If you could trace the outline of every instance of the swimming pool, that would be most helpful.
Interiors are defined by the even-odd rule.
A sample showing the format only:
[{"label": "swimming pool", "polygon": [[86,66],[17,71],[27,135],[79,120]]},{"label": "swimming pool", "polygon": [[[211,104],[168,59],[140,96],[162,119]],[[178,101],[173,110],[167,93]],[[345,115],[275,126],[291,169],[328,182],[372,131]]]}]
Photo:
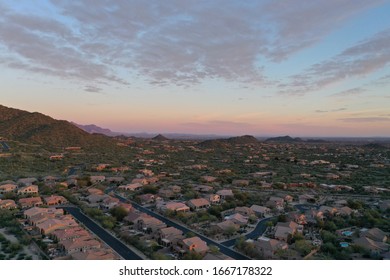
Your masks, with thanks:
[{"label": "swimming pool", "polygon": [[354,233],[351,231],[344,231],[343,230],[342,235],[346,236],[350,236]]},{"label": "swimming pool", "polygon": [[345,242],[341,242],[339,243],[342,248],[346,248],[349,247],[349,243]]}]

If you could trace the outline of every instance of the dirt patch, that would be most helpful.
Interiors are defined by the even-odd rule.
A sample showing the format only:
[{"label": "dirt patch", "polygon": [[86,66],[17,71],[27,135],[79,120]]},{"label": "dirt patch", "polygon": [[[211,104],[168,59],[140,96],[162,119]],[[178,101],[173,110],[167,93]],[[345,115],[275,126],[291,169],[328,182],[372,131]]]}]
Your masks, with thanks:
[{"label": "dirt patch", "polygon": [[[27,246],[23,246],[18,252],[13,255],[9,252],[8,253],[5,246],[7,245],[0,244],[0,253],[3,255],[4,259],[27,259],[31,259],[36,260],[41,259],[39,252],[40,252],[38,248],[37,249],[35,244],[31,244]],[[5,228],[1,228],[0,230],[0,234],[7,240],[12,244],[20,243],[19,242],[19,240],[12,234],[8,233],[6,229]]]}]

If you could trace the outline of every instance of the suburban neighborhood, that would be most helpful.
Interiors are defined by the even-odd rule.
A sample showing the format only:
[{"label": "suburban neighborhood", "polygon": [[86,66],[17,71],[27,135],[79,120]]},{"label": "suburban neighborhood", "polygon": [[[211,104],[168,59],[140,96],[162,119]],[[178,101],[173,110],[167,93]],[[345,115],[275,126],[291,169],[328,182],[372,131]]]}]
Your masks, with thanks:
[{"label": "suburban neighborhood", "polygon": [[[222,144],[217,141],[209,141],[134,139],[117,139],[117,146],[127,151],[116,156],[108,154],[102,162],[91,161],[94,157],[91,152],[76,147],[63,149],[61,158],[40,158],[47,166],[34,176],[1,175],[0,190],[0,239],[0,259],[54,259],[58,260],[99,259],[197,259],[202,260],[245,259],[389,259],[390,253],[389,231],[390,191],[388,150],[378,150],[369,146],[332,143],[312,143],[297,144],[270,142]],[[49,174],[44,169],[52,169]]]}]

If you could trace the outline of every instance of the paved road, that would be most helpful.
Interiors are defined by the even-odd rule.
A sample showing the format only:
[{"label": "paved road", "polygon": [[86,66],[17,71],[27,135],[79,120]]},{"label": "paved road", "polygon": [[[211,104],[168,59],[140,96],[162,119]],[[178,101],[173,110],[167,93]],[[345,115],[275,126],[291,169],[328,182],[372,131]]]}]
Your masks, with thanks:
[{"label": "paved road", "polygon": [[110,234],[105,230],[81,212],[79,208],[73,207],[61,207],[73,216],[84,225],[97,236],[112,248],[116,252],[123,258],[127,260],[141,260],[143,259],[131,250],[123,243],[119,240]]},{"label": "paved road", "polygon": [[[248,239],[252,239],[254,240],[258,238],[266,231],[267,227],[267,222],[273,218],[276,218],[274,217],[268,217],[270,218],[265,218],[260,221],[258,223],[253,231],[244,236]],[[318,210],[319,206],[306,204],[298,204],[293,206],[301,212],[303,212],[313,208]],[[235,238],[230,240],[220,243],[226,246],[233,246],[238,238]]]},{"label": "paved road", "polygon": [[208,243],[208,245],[213,245],[219,248],[220,252],[234,259],[239,260],[249,260],[250,258],[238,252],[237,252],[226,246],[193,231],[184,226],[177,223],[169,219],[138,204],[132,201],[130,201],[116,194],[114,195],[123,202],[130,202],[133,206],[136,209],[158,219],[162,221],[169,226],[174,227],[180,230],[185,234],[188,232],[192,232],[193,233],[204,241]]},{"label": "paved road", "polygon": [[0,143],[3,147],[4,152],[5,151],[9,151],[10,149],[10,148],[6,142],[5,141],[1,141]]},{"label": "paved road", "polygon": [[[265,218],[260,221],[259,221],[254,230],[244,236],[248,239],[252,239],[255,240],[258,238],[266,231],[267,227],[267,222],[273,218],[275,217],[268,217],[270,218]],[[236,241],[239,237],[233,239],[225,241],[220,244],[222,244],[229,247],[235,245]]]}]

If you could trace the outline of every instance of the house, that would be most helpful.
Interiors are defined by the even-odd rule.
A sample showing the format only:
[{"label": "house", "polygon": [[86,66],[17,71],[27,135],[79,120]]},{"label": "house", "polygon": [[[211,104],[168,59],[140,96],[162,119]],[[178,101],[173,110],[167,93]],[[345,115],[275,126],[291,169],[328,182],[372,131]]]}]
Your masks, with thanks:
[{"label": "house", "polygon": [[265,215],[269,215],[271,211],[271,209],[267,207],[256,205],[252,205],[250,208],[257,216],[261,218],[265,217]]},{"label": "house", "polygon": [[4,200],[0,199],[0,209],[16,209],[17,207],[17,206],[14,200],[8,199]]},{"label": "house", "polygon": [[354,240],[353,242],[354,244],[362,247],[370,251],[371,254],[378,255],[384,252],[389,251],[389,244],[382,242],[375,241],[367,237],[361,237],[359,238]]},{"label": "house", "polygon": [[27,186],[32,185],[37,182],[39,181],[35,178],[22,178],[17,181],[17,185],[22,186]]},{"label": "house", "polygon": [[67,203],[67,199],[62,196],[54,195],[48,197],[44,197],[45,204],[50,206],[53,205],[58,205]]},{"label": "house", "polygon": [[166,188],[162,188],[158,191],[158,195],[166,199],[172,199],[176,197],[176,194],[171,190]]},{"label": "house", "polygon": [[287,242],[289,236],[293,236],[296,232],[301,231],[303,228],[296,223],[294,222],[290,222],[282,223],[280,222],[276,224],[275,229],[275,235],[274,233],[275,239],[280,240]]},{"label": "house", "polygon": [[230,198],[234,197],[234,195],[231,189],[224,189],[216,192],[218,193],[216,194],[220,195],[221,200],[224,200],[228,198],[228,197],[232,197]]},{"label": "house", "polygon": [[35,207],[43,205],[43,203],[41,197],[33,197],[29,198],[20,198],[18,201],[18,203],[22,209],[31,207]]},{"label": "house", "polygon": [[115,176],[111,177],[106,177],[106,182],[111,183],[119,184],[125,181],[125,178],[120,176]]},{"label": "house", "polygon": [[17,185],[13,184],[5,184],[0,186],[0,194],[10,193],[11,192],[15,192],[17,188]]},{"label": "house", "polygon": [[304,225],[307,224],[307,220],[305,214],[300,213],[296,212],[292,212],[288,214],[288,218],[293,221],[300,225]]},{"label": "house", "polygon": [[47,175],[49,176],[45,176],[43,179],[45,186],[54,187],[56,183],[59,179],[58,177]]},{"label": "house", "polygon": [[159,229],[167,227],[165,226],[167,225],[160,220],[150,216],[141,216],[136,220],[137,222],[137,228],[147,233],[154,233]]},{"label": "house", "polygon": [[249,180],[233,180],[232,183],[234,186],[245,187],[249,185]]},{"label": "house", "polygon": [[196,199],[192,199],[187,202],[187,204],[191,209],[191,210],[195,211],[203,209],[206,209],[210,207],[210,202],[204,198],[200,198]]},{"label": "house", "polygon": [[384,232],[378,228],[372,228],[366,231],[363,231],[361,234],[362,237],[366,237],[378,242],[387,242],[388,238],[385,232]]},{"label": "house", "polygon": [[64,213],[63,209],[49,208],[45,208],[33,207],[23,212],[24,216],[26,219],[30,219],[35,216],[44,214],[45,215],[48,217],[58,217],[63,215]]},{"label": "house", "polygon": [[153,177],[149,177],[147,178],[148,184],[152,184],[155,183],[159,181],[159,178],[155,176]]},{"label": "house", "polygon": [[283,196],[285,197],[283,198],[285,202],[289,203],[293,202],[294,199],[293,198],[291,195],[285,195],[287,196]]},{"label": "house", "polygon": [[39,190],[37,185],[27,185],[29,186],[24,186],[19,188],[17,191],[18,194],[21,195],[31,195],[38,194],[38,192]]},{"label": "house", "polygon": [[101,171],[111,166],[109,165],[111,164],[100,163],[96,165],[95,168],[96,171]]},{"label": "house", "polygon": [[156,200],[156,196],[153,194],[148,193],[146,194],[140,195],[137,197],[141,203],[142,205],[154,203]]},{"label": "house", "polygon": [[85,237],[83,237],[72,239],[64,240],[59,243],[63,248],[66,254],[72,254],[78,252],[87,252],[85,251],[92,249],[99,248],[101,247],[101,243],[95,239],[89,236]]},{"label": "house", "polygon": [[207,183],[211,183],[216,181],[217,179],[216,177],[210,176],[203,176],[202,175],[201,180]]},{"label": "house", "polygon": [[108,195],[104,194],[92,194],[88,196],[87,195],[86,200],[90,203],[95,204],[101,202],[106,198],[109,197]]},{"label": "house", "polygon": [[349,205],[348,204],[347,200],[343,199],[339,200],[334,201],[334,205],[337,207],[341,207]]},{"label": "house", "polygon": [[219,204],[221,200],[220,195],[216,194],[209,194],[211,195],[207,195],[206,198],[210,203],[211,204]]},{"label": "house", "polygon": [[157,238],[159,241],[159,243],[166,247],[168,247],[172,245],[176,245],[178,240],[182,239],[183,237],[183,233],[181,230],[177,229],[174,227],[168,227],[164,228],[161,228],[157,230],[156,234]]},{"label": "house", "polygon": [[213,187],[205,185],[198,185],[193,188],[196,191],[203,193],[207,193],[212,191],[213,189]]},{"label": "house", "polygon": [[92,184],[99,183],[101,183],[105,181],[106,177],[102,175],[98,176],[90,176],[90,180]]},{"label": "house", "polygon": [[264,258],[271,259],[275,257],[275,253],[279,250],[286,250],[288,249],[288,245],[287,243],[282,241],[261,236],[254,242],[255,248],[261,252],[264,257]]},{"label": "house", "polygon": [[139,183],[130,183],[132,184],[122,185],[118,187],[118,190],[127,191],[135,191],[141,189],[143,186],[143,184]]},{"label": "house", "polygon": [[178,247],[185,252],[188,253],[192,252],[192,251],[202,255],[205,255],[209,249],[206,242],[202,240],[198,237],[190,237],[192,238],[188,238],[178,241]]},{"label": "house", "polygon": [[154,174],[155,173],[151,170],[145,169],[141,170],[138,171],[144,176],[148,177],[152,177]]},{"label": "house", "polygon": [[142,217],[148,217],[148,215],[144,213],[139,213],[130,211],[127,215],[123,220],[131,224],[133,224],[137,223],[138,219]]},{"label": "house", "polygon": [[128,212],[133,211],[134,208],[133,207],[130,203],[125,203],[119,202],[119,204],[117,206],[122,208],[126,210]]},{"label": "house", "polygon": [[304,212],[305,215],[307,223],[310,224],[315,224],[317,223],[317,219],[323,221],[325,218],[324,213],[314,209],[310,209]]},{"label": "house", "polygon": [[105,193],[100,189],[96,188],[90,188],[87,190],[89,194],[102,195]]},{"label": "house", "polygon": [[237,224],[230,220],[226,220],[224,221],[216,224],[212,227],[218,232],[222,232],[223,233],[229,231],[230,229],[234,229],[235,231],[239,230],[240,226],[240,225]]},{"label": "house", "polygon": [[252,215],[255,215],[255,213],[251,208],[247,207],[236,207],[234,211],[236,213],[238,213],[244,216],[248,217]]},{"label": "house", "polygon": [[303,194],[298,196],[299,204],[303,204],[314,203],[316,202],[316,200],[314,196],[314,195],[307,194]]},{"label": "house", "polygon": [[167,210],[173,211],[177,213],[178,212],[186,212],[190,211],[190,207],[189,207],[183,203],[179,202],[168,202],[160,208],[160,209],[164,211]]},{"label": "house", "polygon": [[274,208],[280,211],[282,211],[284,208],[284,199],[279,197],[275,197],[274,196],[270,197],[268,202],[265,204],[269,207]]},{"label": "house", "polygon": [[108,210],[113,208],[119,205],[120,201],[119,199],[114,197],[109,196],[104,199],[103,200],[100,205],[101,207],[102,208]]},{"label": "house", "polygon": [[180,193],[181,191],[181,187],[176,185],[171,185],[173,186],[169,186],[168,189],[172,191],[174,193]]},{"label": "house", "polygon": [[61,229],[74,226],[78,226],[77,222],[74,220],[72,216],[68,215],[66,215],[56,218],[51,218],[47,219],[40,223],[37,223],[35,226],[39,229],[42,234],[47,235],[51,233],[57,229]]},{"label": "house", "polygon": [[350,215],[356,211],[347,206],[343,206],[345,207],[342,207],[338,209],[337,210],[338,213],[342,216],[352,216]]},{"label": "house", "polygon": [[90,236],[90,233],[86,230],[83,228],[79,226],[74,227],[62,229],[58,229],[52,232],[51,235],[54,239],[60,242],[61,241],[72,239],[74,239],[82,237],[86,237]]},{"label": "house", "polygon": [[242,226],[246,226],[248,223],[248,218],[238,213],[236,213],[229,216],[226,216],[224,219],[232,222],[237,225]]},{"label": "house", "polygon": [[333,207],[322,205],[318,210],[318,212],[322,212],[324,216],[328,215],[332,216],[336,214],[337,213],[337,209]]},{"label": "house", "polygon": [[145,185],[149,184],[149,181],[147,179],[143,178],[137,178],[133,179],[131,183],[134,184],[138,184]]}]

